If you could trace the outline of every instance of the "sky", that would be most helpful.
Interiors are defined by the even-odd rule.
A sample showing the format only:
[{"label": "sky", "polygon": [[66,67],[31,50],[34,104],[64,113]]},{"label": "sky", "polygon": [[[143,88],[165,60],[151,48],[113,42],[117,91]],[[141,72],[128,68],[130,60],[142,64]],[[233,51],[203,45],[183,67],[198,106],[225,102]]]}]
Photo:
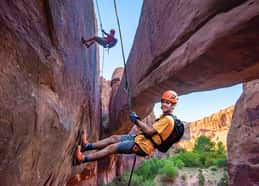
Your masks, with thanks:
[{"label": "sky", "polygon": [[[197,92],[180,96],[179,101],[175,110],[174,113],[179,118],[184,121],[191,122],[202,118],[208,116],[225,108],[236,103],[242,92],[242,84],[235,85],[235,86],[208,91]],[[124,46],[125,57],[127,60],[133,42],[135,33],[137,28],[143,0],[131,0],[127,1],[123,0],[116,0],[119,17],[120,24],[122,35],[123,46]],[[104,62],[103,64],[101,60],[101,65],[104,64],[103,68],[100,74],[106,79],[110,80],[114,69],[118,67],[123,66],[123,60],[121,51],[120,40],[118,41],[117,45],[109,50],[109,55],[107,50],[104,55]],[[113,2],[113,0],[97,0],[101,18],[102,26],[104,30],[109,31],[112,27],[117,31],[116,36],[119,40],[119,35]],[[154,108],[154,112],[157,118],[161,114],[160,103],[157,103]],[[98,21],[98,27],[100,28],[100,20],[96,8],[96,14]],[[100,47],[100,58],[102,61],[102,50]],[[99,30],[99,36],[101,33],[99,28]]]},{"label": "sky", "polygon": [[[111,79],[112,74],[115,68],[124,66],[123,61],[119,36],[116,17],[113,2],[113,0],[97,0],[103,29],[107,32],[113,27],[116,31],[115,36],[118,40],[116,46],[109,50],[109,55],[106,49],[105,51],[104,58],[104,63],[103,72],[101,69],[101,75],[107,79]],[[140,14],[142,5],[142,0],[116,0],[117,7],[122,35],[123,46],[124,48],[125,57],[127,60],[132,45],[133,43],[134,37],[138,24]],[[99,29],[99,36],[101,36],[100,22],[98,25]],[[102,61],[102,50],[100,47],[100,58]],[[100,20],[98,14],[97,10],[95,5],[97,19]],[[96,0],[93,1],[96,3]],[[102,66],[102,62],[101,63]]]}]

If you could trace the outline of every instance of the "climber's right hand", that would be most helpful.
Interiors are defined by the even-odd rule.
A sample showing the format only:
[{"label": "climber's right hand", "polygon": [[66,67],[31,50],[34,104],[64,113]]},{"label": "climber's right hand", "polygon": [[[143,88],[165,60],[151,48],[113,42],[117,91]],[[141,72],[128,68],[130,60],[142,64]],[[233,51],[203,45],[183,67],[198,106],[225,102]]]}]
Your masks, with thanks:
[{"label": "climber's right hand", "polygon": [[135,112],[131,112],[129,115],[130,120],[135,124],[137,124],[137,120],[140,120],[140,118]]}]

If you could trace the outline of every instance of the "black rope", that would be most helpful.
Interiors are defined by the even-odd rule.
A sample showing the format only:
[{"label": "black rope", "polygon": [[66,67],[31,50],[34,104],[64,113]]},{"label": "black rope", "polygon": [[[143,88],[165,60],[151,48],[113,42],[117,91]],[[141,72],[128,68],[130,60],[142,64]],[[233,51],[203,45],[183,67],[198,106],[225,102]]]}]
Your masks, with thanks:
[{"label": "black rope", "polygon": [[[116,17],[117,22],[119,30],[120,39],[121,45],[122,54],[124,66],[125,76],[125,87],[127,91],[128,101],[128,103],[129,113],[132,109],[131,98],[131,94],[129,82],[128,77],[126,65],[126,63],[124,51],[122,39],[122,36],[120,26],[119,18],[116,4],[116,0],[114,0],[114,6]],[[130,186],[131,180],[135,165],[136,161],[136,156],[135,154],[130,176],[128,184],[128,186]],[[100,23],[101,31],[102,31],[103,31],[102,24],[99,8],[97,0],[96,1],[96,8],[97,6],[98,15]],[[104,53],[103,55],[103,62],[104,60]],[[104,36],[103,32],[102,32],[103,38]],[[103,70],[103,66],[102,64],[102,68]],[[103,73],[102,71],[101,73]],[[104,49],[103,50],[104,52]]]},{"label": "black rope", "polygon": [[[98,4],[98,1],[96,0],[95,1],[96,6],[99,19],[100,26],[102,34],[103,39],[104,37],[104,33],[102,32],[103,28],[102,25],[102,21],[100,12]],[[104,62],[104,48],[102,48],[102,62],[100,63],[101,65],[101,77],[104,78],[103,76]],[[103,87],[102,89],[103,85],[102,87],[103,83],[103,79],[100,78],[100,94],[102,97],[102,93],[103,89],[102,91]],[[102,106],[102,101],[101,103],[101,108]],[[101,109],[102,111],[102,108]]]},{"label": "black rope", "polygon": [[128,77],[126,65],[126,62],[124,52],[123,44],[122,40],[122,36],[121,32],[119,19],[118,14],[116,3],[116,0],[114,0],[114,7],[116,15],[117,22],[119,30],[120,37],[121,47],[123,60],[124,64],[125,78],[126,84],[125,82],[125,87],[127,91],[128,97],[128,101],[129,111],[133,110],[132,109],[131,98],[131,94],[129,82]]},{"label": "black rope", "polygon": [[[96,3],[96,5],[99,19],[101,30],[103,30],[102,25],[102,21],[99,8],[97,0],[95,1]],[[103,35],[103,32],[102,33]]]},{"label": "black rope", "polygon": [[133,173],[136,161],[136,156],[135,154],[134,159],[131,171],[129,181],[128,182],[128,186],[130,186]]},{"label": "black rope", "polygon": [[[132,109],[131,98],[131,94],[129,82],[128,77],[126,65],[126,62],[124,52],[123,44],[122,40],[122,36],[120,26],[119,18],[116,4],[116,0],[114,0],[114,6],[117,22],[119,30],[121,46],[123,60],[124,64],[125,76],[125,87],[127,92],[128,100],[128,105],[129,111],[130,113]],[[135,154],[134,159],[131,171],[130,176],[128,183],[128,186],[130,186],[133,173],[136,161],[136,156]]]}]

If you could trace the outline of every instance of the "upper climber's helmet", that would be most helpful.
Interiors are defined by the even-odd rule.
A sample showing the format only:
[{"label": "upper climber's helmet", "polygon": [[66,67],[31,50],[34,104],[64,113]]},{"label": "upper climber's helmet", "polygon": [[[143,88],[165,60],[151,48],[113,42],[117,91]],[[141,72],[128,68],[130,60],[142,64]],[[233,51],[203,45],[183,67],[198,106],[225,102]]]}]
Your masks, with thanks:
[{"label": "upper climber's helmet", "polygon": [[110,33],[115,34],[115,29],[111,29],[110,32]]}]

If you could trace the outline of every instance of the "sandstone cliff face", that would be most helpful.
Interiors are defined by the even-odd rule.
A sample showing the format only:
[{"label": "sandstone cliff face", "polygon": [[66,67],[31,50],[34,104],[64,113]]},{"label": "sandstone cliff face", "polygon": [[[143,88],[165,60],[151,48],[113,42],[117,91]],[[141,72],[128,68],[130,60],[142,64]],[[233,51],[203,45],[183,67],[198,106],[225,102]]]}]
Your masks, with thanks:
[{"label": "sandstone cliff face", "polygon": [[[18,186],[23,185],[65,185],[72,174],[80,172],[84,169],[84,165],[74,168],[72,164],[72,157],[80,128],[85,127],[89,134],[89,138],[93,140],[98,139],[100,111],[99,96],[99,89],[97,85],[98,67],[95,46],[87,50],[80,42],[82,36],[87,37],[95,33],[95,20],[92,1],[71,1],[67,0],[61,1],[52,0],[40,1],[21,1],[9,0],[0,2],[0,78],[0,185]],[[95,168],[89,168],[85,175],[95,174]],[[89,179],[89,185],[96,185],[96,178]]]},{"label": "sandstone cliff face", "polygon": [[216,113],[212,114],[212,115],[201,119],[197,121],[191,122],[186,125],[186,131],[189,131],[189,139],[184,139],[180,142],[177,145],[186,149],[190,150],[194,147],[195,141],[201,135],[209,137],[212,141],[217,143],[217,142],[221,141],[226,147],[227,145],[227,136],[231,123],[234,106],[230,106],[229,108],[223,109]]},{"label": "sandstone cliff face", "polygon": [[[162,92],[167,89],[175,89],[180,95],[185,93],[222,87],[257,78],[259,77],[259,65],[258,56],[259,48],[258,44],[259,36],[258,30],[259,20],[259,2],[256,0],[240,0],[220,1],[216,0],[200,1],[176,1],[166,0],[161,2],[154,0],[146,0],[143,4],[141,16],[135,38],[135,41],[130,53],[127,64],[127,70],[129,74],[133,100],[133,109],[142,116],[151,111],[154,103],[158,101]],[[122,124],[121,121],[125,121],[127,117],[127,96],[124,90],[124,77],[122,83],[116,96],[115,103],[111,109],[114,114],[111,118],[117,125],[117,132],[122,132],[129,129],[129,121]]]},{"label": "sandstone cliff face", "polygon": [[254,80],[254,81],[244,84],[244,91],[237,103],[234,111],[233,116],[231,127],[228,136],[228,158],[230,181],[230,185],[236,186],[237,185],[259,185],[259,140],[258,136],[259,126],[259,80]]},{"label": "sandstone cliff face", "polygon": [[[102,116],[101,121],[103,129],[104,130],[108,128],[109,118],[109,104],[111,92],[111,81],[109,80],[107,80],[102,77],[100,77],[100,81],[101,97],[101,108]],[[101,131],[104,136],[105,132],[106,131]]]}]

